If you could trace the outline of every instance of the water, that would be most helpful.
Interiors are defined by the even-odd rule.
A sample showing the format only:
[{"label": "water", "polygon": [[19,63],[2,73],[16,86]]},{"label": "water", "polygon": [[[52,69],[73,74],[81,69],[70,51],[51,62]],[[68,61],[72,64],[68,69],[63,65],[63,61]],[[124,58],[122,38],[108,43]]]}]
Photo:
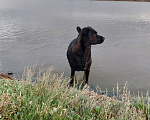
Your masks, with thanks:
[{"label": "water", "polygon": [[1,71],[6,72],[12,71],[17,74],[22,72],[25,66],[31,66],[37,63],[40,65],[44,63],[44,69],[54,65],[55,72],[60,73],[64,71],[65,76],[70,76],[70,68],[66,56],[66,51],[69,44],[77,35],[76,26],[84,27],[89,25],[99,32],[98,33],[106,38],[104,43],[100,45],[92,46],[92,57],[93,61],[89,80],[89,84],[93,86],[99,85],[104,91],[106,87],[111,90],[119,82],[121,88],[128,80],[128,85],[129,89],[134,91],[141,90],[145,92],[150,89],[150,61],[149,63],[150,55],[150,3],[144,2],[145,3],[131,2],[112,2],[90,1],[84,0],[80,1],[62,0],[63,1],[55,0],[10,0],[0,1],[0,51]]}]

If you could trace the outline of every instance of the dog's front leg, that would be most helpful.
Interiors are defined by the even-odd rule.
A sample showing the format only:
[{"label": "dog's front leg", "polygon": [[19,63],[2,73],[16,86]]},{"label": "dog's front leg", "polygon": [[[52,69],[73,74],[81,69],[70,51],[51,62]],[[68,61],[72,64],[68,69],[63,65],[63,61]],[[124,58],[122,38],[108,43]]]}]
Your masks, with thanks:
[{"label": "dog's front leg", "polygon": [[85,83],[86,81],[86,70],[84,70],[83,78],[83,82],[81,83]]},{"label": "dog's front leg", "polygon": [[88,69],[85,69],[84,72],[83,79],[83,83],[84,83],[88,84],[88,80],[90,71],[89,67]]},{"label": "dog's front leg", "polygon": [[89,76],[90,70],[90,68],[92,63],[92,59],[90,58],[86,64],[85,69],[84,67],[84,72],[83,79],[84,83],[86,83],[87,85]]},{"label": "dog's front leg", "polygon": [[88,80],[90,71],[90,69],[86,69],[85,73],[86,75],[86,82],[84,83],[88,84]]},{"label": "dog's front leg", "polygon": [[71,75],[70,79],[71,77],[70,86],[74,86],[73,85],[76,80],[75,75],[75,70],[73,69],[71,69]]}]

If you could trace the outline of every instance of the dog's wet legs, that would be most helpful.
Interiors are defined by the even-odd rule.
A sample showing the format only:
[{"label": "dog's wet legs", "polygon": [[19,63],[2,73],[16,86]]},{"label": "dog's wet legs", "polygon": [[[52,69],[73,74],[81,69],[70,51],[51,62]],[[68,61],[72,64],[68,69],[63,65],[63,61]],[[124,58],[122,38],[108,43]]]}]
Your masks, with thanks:
[{"label": "dog's wet legs", "polygon": [[88,80],[90,69],[86,69],[85,71],[84,69],[83,81],[83,83],[88,84]]},{"label": "dog's wet legs", "polygon": [[88,84],[88,80],[90,71],[90,69],[86,69],[85,71],[86,77],[86,82],[84,83]]},{"label": "dog's wet legs", "polygon": [[73,69],[71,69],[71,75],[70,79],[71,77],[70,86],[74,86],[73,85],[76,78],[75,77],[75,70]]},{"label": "dog's wet legs", "polygon": [[86,70],[84,70],[83,78],[83,82],[81,83],[85,83],[86,79]]}]

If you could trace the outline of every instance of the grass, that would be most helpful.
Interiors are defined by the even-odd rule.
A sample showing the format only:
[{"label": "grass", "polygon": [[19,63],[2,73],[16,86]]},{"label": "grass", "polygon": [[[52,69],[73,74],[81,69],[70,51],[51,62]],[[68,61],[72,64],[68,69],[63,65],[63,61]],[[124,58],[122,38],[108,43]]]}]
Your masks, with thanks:
[{"label": "grass", "polygon": [[40,73],[35,75],[35,67],[30,68],[26,68],[22,77],[22,81],[3,79],[0,80],[0,120],[8,119],[11,120],[19,120],[17,119],[24,120],[60,120],[97,120],[95,119],[102,120],[146,120],[150,119],[150,104],[149,106],[150,101],[148,93],[145,96],[141,94],[136,96],[130,94],[130,92],[126,86],[126,84],[122,90],[120,90],[118,83],[116,89],[113,89],[114,96],[110,97],[107,96],[107,91],[105,95],[101,95],[101,90],[97,87],[97,93],[89,89],[89,86],[84,86],[84,88],[78,87],[68,87],[69,79],[64,77],[63,74],[59,75],[54,74],[52,68],[49,68],[46,72],[42,73],[40,69]]}]

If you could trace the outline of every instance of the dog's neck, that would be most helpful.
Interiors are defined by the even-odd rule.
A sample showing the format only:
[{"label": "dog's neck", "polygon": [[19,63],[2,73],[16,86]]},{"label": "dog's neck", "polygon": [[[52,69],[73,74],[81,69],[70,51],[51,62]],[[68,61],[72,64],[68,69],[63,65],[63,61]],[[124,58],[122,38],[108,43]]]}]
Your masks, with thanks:
[{"label": "dog's neck", "polygon": [[84,53],[85,57],[90,57],[91,55],[91,45],[87,46],[86,46],[84,50],[85,50]]},{"label": "dog's neck", "polygon": [[83,42],[80,43],[83,47],[86,53],[86,51],[91,51],[91,45],[88,43],[84,42],[84,39],[83,41],[82,39]]},{"label": "dog's neck", "polygon": [[85,39],[84,41],[85,38],[82,38],[81,35],[78,35],[77,39],[77,43],[78,47],[81,46],[82,46],[83,49],[85,54],[90,54],[91,52],[91,45],[89,43],[85,42]]}]

